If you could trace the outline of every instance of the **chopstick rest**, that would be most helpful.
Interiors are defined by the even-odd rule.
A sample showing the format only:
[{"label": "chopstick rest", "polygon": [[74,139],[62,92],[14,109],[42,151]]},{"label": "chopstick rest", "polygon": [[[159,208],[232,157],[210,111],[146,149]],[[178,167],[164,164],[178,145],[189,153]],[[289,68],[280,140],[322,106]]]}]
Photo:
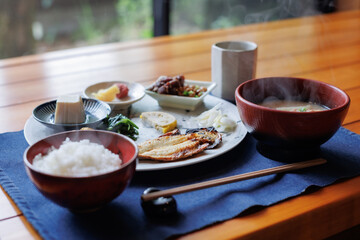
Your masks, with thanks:
[{"label": "chopstick rest", "polygon": [[[161,197],[154,199],[150,201],[145,201],[141,200],[141,205],[145,213],[150,216],[161,216],[159,217],[165,216],[169,216],[173,215],[178,212],[177,211],[177,204],[175,199],[171,196],[166,196],[168,197]],[[160,190],[156,188],[150,187],[145,190],[143,194],[144,195],[160,191]]]},{"label": "chopstick rest", "polygon": [[[178,194],[202,189],[226,184],[245,180],[264,176],[274,174],[288,172],[323,164],[327,162],[324,158],[319,158],[317,159],[311,160],[289,164],[242,174],[207,181],[183,186],[165,190],[160,190],[153,188],[147,188],[141,196],[141,204],[145,212],[151,215],[161,215],[161,211],[166,214],[176,212],[176,204],[175,199],[171,196]],[[167,203],[163,206],[165,210],[161,206],[161,202]],[[170,207],[175,207],[175,209],[168,208]],[[159,198],[163,198],[160,202]]]}]

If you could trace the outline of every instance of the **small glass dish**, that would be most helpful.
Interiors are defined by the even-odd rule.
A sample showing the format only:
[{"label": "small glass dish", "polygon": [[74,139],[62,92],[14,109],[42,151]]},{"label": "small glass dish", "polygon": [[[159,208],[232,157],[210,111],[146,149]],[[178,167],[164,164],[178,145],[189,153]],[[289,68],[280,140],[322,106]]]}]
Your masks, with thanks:
[{"label": "small glass dish", "polygon": [[206,95],[207,95],[216,87],[216,83],[210,82],[201,81],[189,80],[185,80],[185,85],[197,85],[201,87],[206,87],[207,91],[199,97],[193,97],[181,96],[166,94],[161,94],[154,92],[149,89],[151,89],[153,85],[150,86],[145,89],[145,93],[147,94],[156,100],[157,100],[159,105],[165,107],[169,107],[188,110],[195,110],[198,105],[203,102],[204,99]]}]

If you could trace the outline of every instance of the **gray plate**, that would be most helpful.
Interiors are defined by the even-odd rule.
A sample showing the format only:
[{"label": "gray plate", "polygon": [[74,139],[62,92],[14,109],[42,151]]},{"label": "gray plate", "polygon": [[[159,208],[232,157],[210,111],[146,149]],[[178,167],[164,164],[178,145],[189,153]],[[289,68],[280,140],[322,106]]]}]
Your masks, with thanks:
[{"label": "gray plate", "polygon": [[79,129],[83,127],[89,127],[93,128],[99,125],[106,116],[110,114],[111,110],[110,106],[106,103],[93,99],[83,98],[83,103],[86,116],[86,120],[84,123],[76,124],[56,124],[54,123],[56,104],[56,100],[44,103],[40,105],[33,110],[33,115],[34,119],[48,127],[58,130],[66,130]]}]

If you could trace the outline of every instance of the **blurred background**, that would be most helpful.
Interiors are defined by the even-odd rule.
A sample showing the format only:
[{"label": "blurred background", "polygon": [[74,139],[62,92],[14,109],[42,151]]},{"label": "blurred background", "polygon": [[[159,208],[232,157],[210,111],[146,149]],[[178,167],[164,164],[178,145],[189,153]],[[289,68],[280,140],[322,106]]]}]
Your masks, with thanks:
[{"label": "blurred background", "polygon": [[178,35],[212,29],[227,28],[238,25],[272,21],[283,19],[330,13],[336,11],[349,10],[360,7],[360,0],[246,0],[0,0],[0,59],[15,57],[71,48],[123,41],[150,38],[163,35]]}]

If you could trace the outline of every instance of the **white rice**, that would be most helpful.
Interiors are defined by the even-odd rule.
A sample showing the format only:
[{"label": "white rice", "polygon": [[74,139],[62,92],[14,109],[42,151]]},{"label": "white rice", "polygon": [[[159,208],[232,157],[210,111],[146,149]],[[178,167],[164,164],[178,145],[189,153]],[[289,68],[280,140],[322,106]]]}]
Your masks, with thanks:
[{"label": "white rice", "polygon": [[100,144],[90,142],[89,140],[82,140],[78,142],[72,142],[68,137],[58,149],[52,148],[47,155],[42,156],[41,154],[36,155],[33,161],[33,166],[40,171],[51,174],[63,176],[74,176],[78,177],[83,176],[91,176],[106,173],[120,168],[122,161],[119,156],[113,153]]}]

